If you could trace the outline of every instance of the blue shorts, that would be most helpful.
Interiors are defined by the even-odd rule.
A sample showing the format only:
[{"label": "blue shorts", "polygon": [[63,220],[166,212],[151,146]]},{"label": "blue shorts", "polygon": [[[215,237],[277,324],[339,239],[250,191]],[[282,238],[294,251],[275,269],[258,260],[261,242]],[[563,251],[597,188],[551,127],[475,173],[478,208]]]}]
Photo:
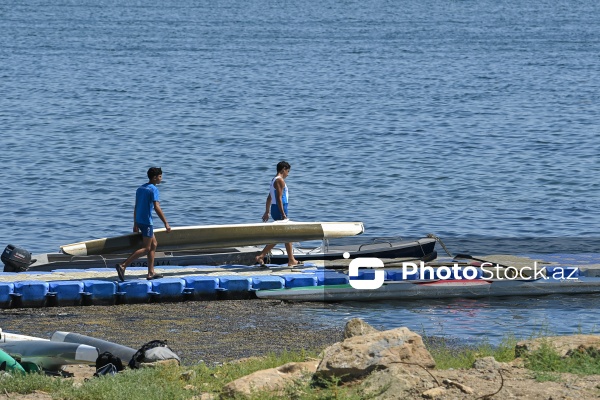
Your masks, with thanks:
[{"label": "blue shorts", "polygon": [[[278,205],[274,204],[271,204],[271,215],[273,219],[273,220],[277,221],[279,220],[283,220],[283,217],[280,212]],[[288,204],[284,202],[283,207],[287,218],[288,215]]]},{"label": "blue shorts", "polygon": [[147,237],[151,238],[154,236],[153,229],[153,225],[149,225],[141,224],[138,223],[137,225],[143,237]]}]

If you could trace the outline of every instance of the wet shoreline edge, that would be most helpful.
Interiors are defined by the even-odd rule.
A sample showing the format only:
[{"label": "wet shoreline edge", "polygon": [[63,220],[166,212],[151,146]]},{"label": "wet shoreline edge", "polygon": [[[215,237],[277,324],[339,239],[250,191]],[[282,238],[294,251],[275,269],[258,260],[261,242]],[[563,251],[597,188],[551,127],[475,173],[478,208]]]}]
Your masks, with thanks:
[{"label": "wet shoreline edge", "polygon": [[4,331],[49,339],[55,331],[73,332],[109,341],[137,349],[145,343],[156,339],[167,340],[168,344],[181,357],[183,365],[191,365],[203,362],[212,365],[240,358],[265,355],[271,352],[279,354],[286,351],[318,351],[343,339],[343,326],[328,325],[320,318],[311,318],[302,304],[284,302],[276,300],[227,300],[191,302],[139,304],[108,306],[30,308],[0,310],[0,326]]}]

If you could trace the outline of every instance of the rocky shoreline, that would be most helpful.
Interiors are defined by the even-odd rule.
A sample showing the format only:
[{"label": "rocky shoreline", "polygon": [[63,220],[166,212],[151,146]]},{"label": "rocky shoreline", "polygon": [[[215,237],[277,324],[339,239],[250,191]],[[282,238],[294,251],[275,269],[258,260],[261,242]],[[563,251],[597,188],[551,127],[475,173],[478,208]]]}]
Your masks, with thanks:
[{"label": "rocky shoreline", "polygon": [[361,396],[380,400],[405,399],[409,400],[432,399],[446,400],[455,399],[519,399],[523,398],[544,400],[557,399],[591,399],[600,397],[599,375],[579,375],[567,373],[557,374],[553,381],[536,379],[532,371],[527,369],[524,357],[542,347],[549,346],[563,358],[576,357],[584,353],[597,357],[600,346],[600,336],[578,335],[532,339],[519,342],[515,348],[516,358],[509,362],[499,362],[490,356],[476,359],[471,368],[438,370],[435,361],[419,335],[404,327],[380,332],[359,319],[352,319],[347,323],[344,334],[344,340],[326,348],[317,359],[296,363],[289,363],[279,367],[258,371],[230,382],[223,387],[220,398],[244,398],[260,391],[283,395],[286,388],[302,380],[316,382],[334,380],[352,385]]},{"label": "rocky shoreline", "polygon": [[223,301],[139,304],[110,306],[64,307],[32,309],[10,309],[0,310],[0,327],[5,331],[49,339],[55,331],[74,332],[110,341],[137,349],[145,343],[156,339],[167,340],[170,347],[181,357],[183,365],[192,365],[203,361],[210,365],[240,358],[264,355],[269,352],[308,350],[320,350],[343,339],[343,326],[334,327],[321,323],[302,310],[303,305],[269,300],[239,301]]},{"label": "rocky shoreline", "polygon": [[[599,375],[556,374],[554,381],[538,381],[532,371],[527,369],[521,357],[509,362],[498,362],[492,357],[479,358],[470,369],[438,369],[422,338],[406,328],[379,331],[360,320],[350,320],[345,327],[332,327],[302,310],[303,305],[276,301],[221,301],[214,302],[169,303],[126,305],[107,307],[76,307],[3,310],[0,314],[0,327],[7,331],[46,338],[58,330],[80,333],[136,348],[153,339],[167,339],[171,348],[181,357],[183,365],[194,365],[203,361],[210,365],[248,357],[259,357],[271,352],[310,350],[323,351],[318,357],[254,373],[230,382],[221,389],[220,398],[244,396],[256,389],[265,390],[275,395],[285,387],[307,380],[335,378],[376,399],[479,399],[483,398],[508,399],[515,398],[550,399],[599,398],[600,392]],[[561,337],[541,338],[518,343],[514,351],[518,357],[535,350],[548,342],[563,358],[575,352],[587,351],[597,355],[600,348],[600,336],[573,335]],[[94,373],[93,366],[70,366],[66,371],[73,374],[74,383],[81,384]],[[34,400],[48,400],[52,395],[45,393],[33,393],[22,397]],[[214,393],[205,393],[199,398],[214,399],[220,397]],[[13,398],[5,395],[0,394],[0,399]]]}]

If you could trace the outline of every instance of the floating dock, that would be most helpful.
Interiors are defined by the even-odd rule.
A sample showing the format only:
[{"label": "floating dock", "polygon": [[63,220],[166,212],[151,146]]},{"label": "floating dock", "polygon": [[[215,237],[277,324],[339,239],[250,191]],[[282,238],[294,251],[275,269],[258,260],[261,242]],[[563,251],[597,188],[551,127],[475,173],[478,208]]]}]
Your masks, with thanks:
[{"label": "floating dock", "polygon": [[[51,271],[21,272],[0,272],[0,308],[21,308],[67,306],[108,305],[160,302],[171,302],[209,300],[254,299],[257,291],[291,288],[349,284],[349,275],[338,271],[326,269],[322,263],[306,263],[300,267],[290,267],[278,265],[270,265],[266,268],[242,265],[202,266],[161,266],[154,269],[165,277],[150,281],[146,279],[147,267],[127,267],[125,282],[119,282],[115,268],[59,269]],[[538,262],[550,270],[562,269],[567,272],[577,269],[580,276],[593,277],[600,276],[600,254],[589,253],[585,254],[556,254],[534,255],[519,258],[519,264]],[[403,279],[397,268],[386,269],[384,278],[388,281],[398,281]],[[358,279],[372,279],[373,270],[360,269]],[[452,260],[447,260],[448,265],[452,265]],[[509,258],[508,264],[513,265]]]}]

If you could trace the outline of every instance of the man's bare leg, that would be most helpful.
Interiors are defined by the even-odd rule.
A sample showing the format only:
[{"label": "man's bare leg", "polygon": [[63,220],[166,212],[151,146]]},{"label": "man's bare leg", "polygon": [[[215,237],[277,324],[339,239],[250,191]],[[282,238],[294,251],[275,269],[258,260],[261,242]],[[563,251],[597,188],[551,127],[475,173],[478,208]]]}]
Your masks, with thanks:
[{"label": "man's bare leg", "polygon": [[259,264],[263,265],[264,263],[264,257],[268,254],[269,254],[271,250],[275,247],[275,244],[268,244],[270,245],[266,245],[262,252],[258,255],[255,258],[256,263]]},{"label": "man's bare leg", "polygon": [[293,254],[293,247],[292,243],[286,243],[285,245],[288,256],[288,266],[294,266],[299,264],[299,263],[295,258]]},{"label": "man's bare leg", "polygon": [[124,274],[126,268],[135,260],[149,253],[151,249],[152,243],[152,238],[147,237],[143,237],[143,247],[137,250],[128,257],[123,264],[117,264],[118,268],[122,268],[121,269]]},{"label": "man's bare leg", "polygon": [[155,253],[157,246],[157,241],[154,235],[152,238],[150,250],[149,250],[147,258],[148,272],[148,277],[152,277],[155,273],[154,271]]}]

